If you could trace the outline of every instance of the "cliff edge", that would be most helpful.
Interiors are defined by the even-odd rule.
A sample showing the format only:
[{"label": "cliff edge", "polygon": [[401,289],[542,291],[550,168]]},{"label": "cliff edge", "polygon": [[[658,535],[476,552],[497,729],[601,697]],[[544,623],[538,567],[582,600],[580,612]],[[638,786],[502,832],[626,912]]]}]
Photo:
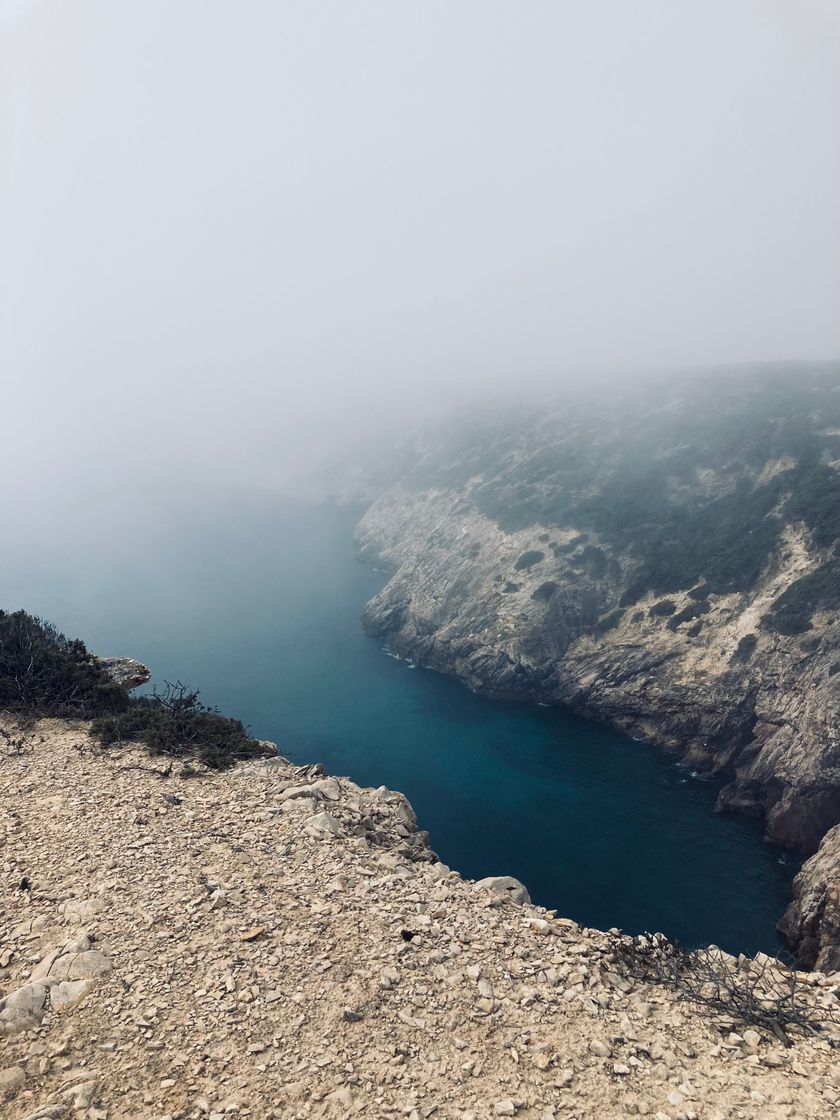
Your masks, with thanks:
[{"label": "cliff edge", "polygon": [[[723,1120],[733,1116],[772,1120],[833,1117],[840,1102],[840,1070],[828,1038],[808,1038],[785,1050],[771,1032],[751,1030],[676,1000],[670,990],[615,974],[610,954],[612,938],[513,899],[506,883],[468,883],[436,860],[403,795],[325,775],[319,766],[295,767],[280,757],[219,772],[183,765],[167,771],[137,747],[98,749],[81,724],[50,720],[13,739],[0,760],[0,832],[3,844],[2,908],[0,912],[0,1097],[7,1120],[166,1118],[436,1117],[481,1120],[504,1116],[606,1120],[635,1114],[671,1120]],[[825,1007],[836,1005],[840,976],[803,975],[806,999]]]}]

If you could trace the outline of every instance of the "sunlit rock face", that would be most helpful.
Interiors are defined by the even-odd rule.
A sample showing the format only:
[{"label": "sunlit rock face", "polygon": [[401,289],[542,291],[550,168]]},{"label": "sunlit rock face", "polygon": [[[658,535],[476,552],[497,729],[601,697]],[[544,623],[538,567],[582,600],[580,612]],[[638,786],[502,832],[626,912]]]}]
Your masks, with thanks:
[{"label": "sunlit rock face", "polygon": [[151,676],[150,670],[140,662],[130,657],[113,656],[115,657],[101,657],[97,659],[115,682],[128,690],[138,687],[147,682]]},{"label": "sunlit rock face", "polygon": [[730,380],[672,383],[623,397],[579,398],[558,407],[476,419],[417,452],[414,468],[368,510],[357,533],[361,555],[392,572],[388,585],[366,607],[365,625],[396,653],[452,675],[488,694],[574,707],[678,752],[690,766],[725,779],[718,807],[764,818],[768,839],[810,855],[840,813],[840,369],[808,369],[754,373]]}]

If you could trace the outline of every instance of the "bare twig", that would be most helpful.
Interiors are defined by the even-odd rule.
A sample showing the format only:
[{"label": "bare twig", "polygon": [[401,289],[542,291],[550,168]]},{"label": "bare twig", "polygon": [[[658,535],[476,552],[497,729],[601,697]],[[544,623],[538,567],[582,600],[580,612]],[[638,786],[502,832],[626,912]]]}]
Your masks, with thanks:
[{"label": "bare twig", "polygon": [[784,961],[761,954],[755,958],[733,957],[715,947],[687,950],[659,934],[645,934],[635,937],[617,937],[612,951],[617,969],[624,974],[648,983],[662,984],[672,989],[681,999],[716,1010],[736,1020],[771,1031],[787,1048],[793,1044],[792,1034],[820,1035],[828,1024],[840,1025],[840,1001],[835,1008],[820,1004],[807,987],[801,984],[796,969]]}]

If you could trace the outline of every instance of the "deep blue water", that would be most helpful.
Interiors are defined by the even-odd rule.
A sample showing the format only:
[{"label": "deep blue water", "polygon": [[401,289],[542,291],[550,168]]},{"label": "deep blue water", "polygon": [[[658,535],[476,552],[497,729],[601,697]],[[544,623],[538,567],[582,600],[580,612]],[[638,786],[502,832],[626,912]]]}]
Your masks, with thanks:
[{"label": "deep blue water", "polygon": [[566,712],[492,702],[441,676],[411,667],[386,655],[360,628],[361,608],[386,578],[355,559],[352,532],[359,511],[281,506],[267,499],[255,499],[130,536],[124,530],[64,548],[61,556],[40,549],[9,551],[0,573],[0,606],[23,607],[47,617],[100,653],[133,655],[150,665],[157,681],[178,679],[200,688],[204,700],[239,718],[295,761],[322,761],[333,773],[348,774],[362,784],[390,786],[406,792],[441,858],[468,877],[508,873],[524,880],[535,900],[591,926],[658,930],[693,944],[713,942],[738,952],[777,948],[774,926],[787,901],[796,861],[764,845],[756,822],[713,816],[716,785],[692,778],[656,749]]}]

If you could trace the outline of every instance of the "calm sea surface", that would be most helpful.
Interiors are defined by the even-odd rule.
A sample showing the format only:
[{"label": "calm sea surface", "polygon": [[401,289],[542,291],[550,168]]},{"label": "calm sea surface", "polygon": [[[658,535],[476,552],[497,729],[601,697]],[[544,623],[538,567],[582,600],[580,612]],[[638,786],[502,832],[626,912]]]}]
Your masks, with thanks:
[{"label": "calm sea surface", "polygon": [[406,792],[440,857],[467,877],[510,873],[526,883],[534,900],[590,926],[661,930],[692,944],[713,942],[736,952],[776,949],[775,923],[785,907],[797,862],[764,844],[755,821],[713,816],[716,785],[692,778],[652,747],[565,712],[488,701],[447,679],[392,659],[360,629],[361,608],[386,578],[355,560],[352,532],[359,511],[289,507],[255,499],[138,539],[109,542],[105,533],[93,544],[55,556],[45,552],[8,558],[0,573],[0,606],[38,612],[100,653],[133,655],[151,666],[156,681],[179,679],[201,689],[202,699],[245,721],[255,735],[275,741],[295,762],[322,761],[332,773],[351,775],[359,784],[386,785]]}]

